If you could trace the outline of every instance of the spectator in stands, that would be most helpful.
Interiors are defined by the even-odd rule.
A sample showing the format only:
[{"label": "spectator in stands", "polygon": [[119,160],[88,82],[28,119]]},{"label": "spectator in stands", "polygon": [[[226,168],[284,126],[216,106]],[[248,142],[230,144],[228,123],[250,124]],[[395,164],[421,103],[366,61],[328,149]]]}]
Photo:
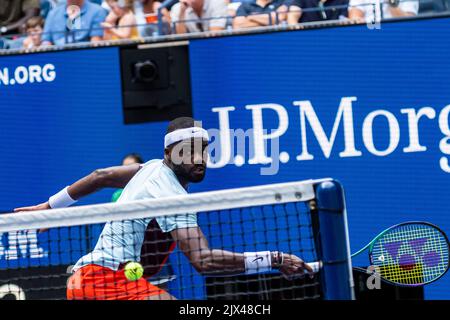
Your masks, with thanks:
[{"label": "spectator in stands", "polygon": [[243,28],[258,27],[278,24],[286,20],[288,7],[281,0],[257,0],[254,2],[245,2],[240,5],[236,13],[236,16],[233,23],[233,28]]},{"label": "spectator in stands", "polygon": [[[418,14],[419,4],[419,0],[391,0],[387,1],[383,1],[382,8],[382,18],[389,18],[407,16],[415,16]],[[354,20],[358,22],[369,22],[374,21],[374,5],[376,5],[376,0],[350,0],[350,6],[348,11],[349,19]]]},{"label": "spectator in stands", "polygon": [[[289,11],[287,19],[289,25],[293,25],[298,23],[318,21],[329,20],[336,20],[345,19],[347,16],[349,0],[290,0],[289,3]],[[317,9],[313,11],[304,11],[301,9]],[[333,8],[339,6],[339,8]]]},{"label": "spectator in stands", "polygon": [[[234,18],[239,7],[242,3],[241,1],[225,0],[227,6],[227,10],[228,14],[231,18]],[[247,1],[249,0],[245,0],[242,2]]]},{"label": "spectator in stands", "polygon": [[139,36],[136,19],[134,12],[134,0],[124,0],[120,1],[116,0],[106,0],[111,10],[107,17],[105,21],[101,24],[104,29],[104,40],[132,39],[137,39]]},{"label": "spectator in stands", "polygon": [[24,33],[23,27],[28,20],[33,17],[39,16],[40,12],[40,4],[39,0],[0,0],[0,35],[7,35]]},{"label": "spectator in stands", "polygon": [[107,15],[107,11],[100,6],[87,0],[67,0],[65,5],[58,5],[50,11],[45,22],[43,38],[43,45],[63,45],[68,43],[87,42],[93,42],[103,40],[103,29],[101,24],[105,19]]},{"label": "spectator in stands", "polygon": [[52,9],[58,5],[59,5],[63,4],[65,0],[40,0],[40,2],[41,16],[45,19],[50,11]]},{"label": "spectator in stands", "polygon": [[[180,0],[180,2],[174,5],[171,10],[171,20],[175,25],[175,30],[177,34],[184,33],[210,31],[219,31],[225,29],[227,21],[226,17],[227,15],[227,6],[224,0]],[[218,19],[210,19],[212,18],[220,18]]]},{"label": "spectator in stands", "polygon": [[144,162],[143,158],[138,154],[136,153],[132,153],[125,156],[122,162],[122,165],[129,165],[138,163],[139,164],[143,164]]},{"label": "spectator in stands", "polygon": [[[158,20],[157,13],[158,15],[158,10],[161,6],[161,2],[153,0],[137,0],[134,7],[138,26],[139,33],[141,37],[146,37],[153,36],[158,30],[158,26],[157,24]],[[162,8],[163,22],[163,28],[164,26],[163,34],[170,34],[170,11],[166,8]]]},{"label": "spectator in stands", "polygon": [[42,42],[42,34],[44,26],[44,19],[40,16],[36,16],[38,17],[33,17],[29,19],[26,23],[26,31],[28,36],[27,37],[23,42],[23,48],[28,49],[35,48],[40,46]]}]

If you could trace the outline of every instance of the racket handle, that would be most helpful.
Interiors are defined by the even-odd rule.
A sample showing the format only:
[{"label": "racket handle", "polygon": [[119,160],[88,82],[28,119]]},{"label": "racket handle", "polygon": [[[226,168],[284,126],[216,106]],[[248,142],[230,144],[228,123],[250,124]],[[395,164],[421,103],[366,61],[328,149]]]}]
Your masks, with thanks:
[{"label": "racket handle", "polygon": [[307,263],[313,270],[314,273],[318,273],[322,267],[323,265],[321,261],[317,261],[319,262],[315,262]]}]

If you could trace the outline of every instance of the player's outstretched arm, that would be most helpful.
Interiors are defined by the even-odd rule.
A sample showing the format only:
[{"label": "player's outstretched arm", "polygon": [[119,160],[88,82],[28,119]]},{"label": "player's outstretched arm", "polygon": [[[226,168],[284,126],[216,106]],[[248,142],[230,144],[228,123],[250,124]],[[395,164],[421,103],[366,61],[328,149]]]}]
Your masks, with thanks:
[{"label": "player's outstretched arm", "polygon": [[177,243],[180,249],[187,257],[196,270],[203,275],[226,275],[241,274],[245,273],[249,274],[274,270],[278,270],[287,278],[313,272],[310,266],[301,259],[293,255],[274,251],[237,253],[223,250],[211,249],[203,233],[199,227],[177,229],[171,232],[172,236]]},{"label": "player's outstretched arm", "polygon": [[68,192],[71,197],[76,200],[105,188],[124,188],[133,177],[141,168],[141,164],[131,164],[133,165],[119,166],[102,169],[98,169],[94,171],[89,175],[77,181],[68,188]]},{"label": "player's outstretched arm", "polygon": [[[141,166],[140,164],[132,164],[132,165],[112,167],[103,169],[98,169],[74,183],[67,188],[61,191],[67,198],[67,196],[76,201],[83,197],[91,194],[105,188],[124,188],[134,175],[140,170]],[[48,201],[35,206],[23,207],[14,209],[14,212],[29,211],[52,209],[52,207]],[[58,207],[63,207],[63,205]]]}]

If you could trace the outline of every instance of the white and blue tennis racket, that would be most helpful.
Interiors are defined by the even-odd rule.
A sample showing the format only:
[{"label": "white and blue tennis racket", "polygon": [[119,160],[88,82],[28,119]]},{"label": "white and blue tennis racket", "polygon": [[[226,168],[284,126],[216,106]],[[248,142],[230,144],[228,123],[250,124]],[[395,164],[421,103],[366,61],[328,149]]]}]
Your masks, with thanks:
[{"label": "white and blue tennis racket", "polygon": [[[449,265],[449,241],[447,236],[439,227],[427,222],[406,222],[390,227],[382,232],[363,248],[356,253],[352,254],[352,258],[368,250],[369,261],[372,266],[373,274],[379,275],[381,280],[395,285],[409,287],[422,286],[433,282],[439,279],[448,271]],[[322,265],[320,262],[307,263],[313,268],[315,272],[319,271]],[[367,272],[364,268],[352,267],[356,270]]]}]

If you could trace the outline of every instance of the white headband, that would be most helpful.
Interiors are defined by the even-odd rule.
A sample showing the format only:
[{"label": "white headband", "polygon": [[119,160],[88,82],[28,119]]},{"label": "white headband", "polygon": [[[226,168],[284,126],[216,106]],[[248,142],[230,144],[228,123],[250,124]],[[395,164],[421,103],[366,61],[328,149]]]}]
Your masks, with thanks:
[{"label": "white headband", "polygon": [[209,141],[209,136],[208,132],[204,129],[199,127],[190,127],[192,128],[179,129],[169,133],[165,135],[164,147],[166,148],[171,145],[180,141],[193,138],[202,138],[208,141]]}]

